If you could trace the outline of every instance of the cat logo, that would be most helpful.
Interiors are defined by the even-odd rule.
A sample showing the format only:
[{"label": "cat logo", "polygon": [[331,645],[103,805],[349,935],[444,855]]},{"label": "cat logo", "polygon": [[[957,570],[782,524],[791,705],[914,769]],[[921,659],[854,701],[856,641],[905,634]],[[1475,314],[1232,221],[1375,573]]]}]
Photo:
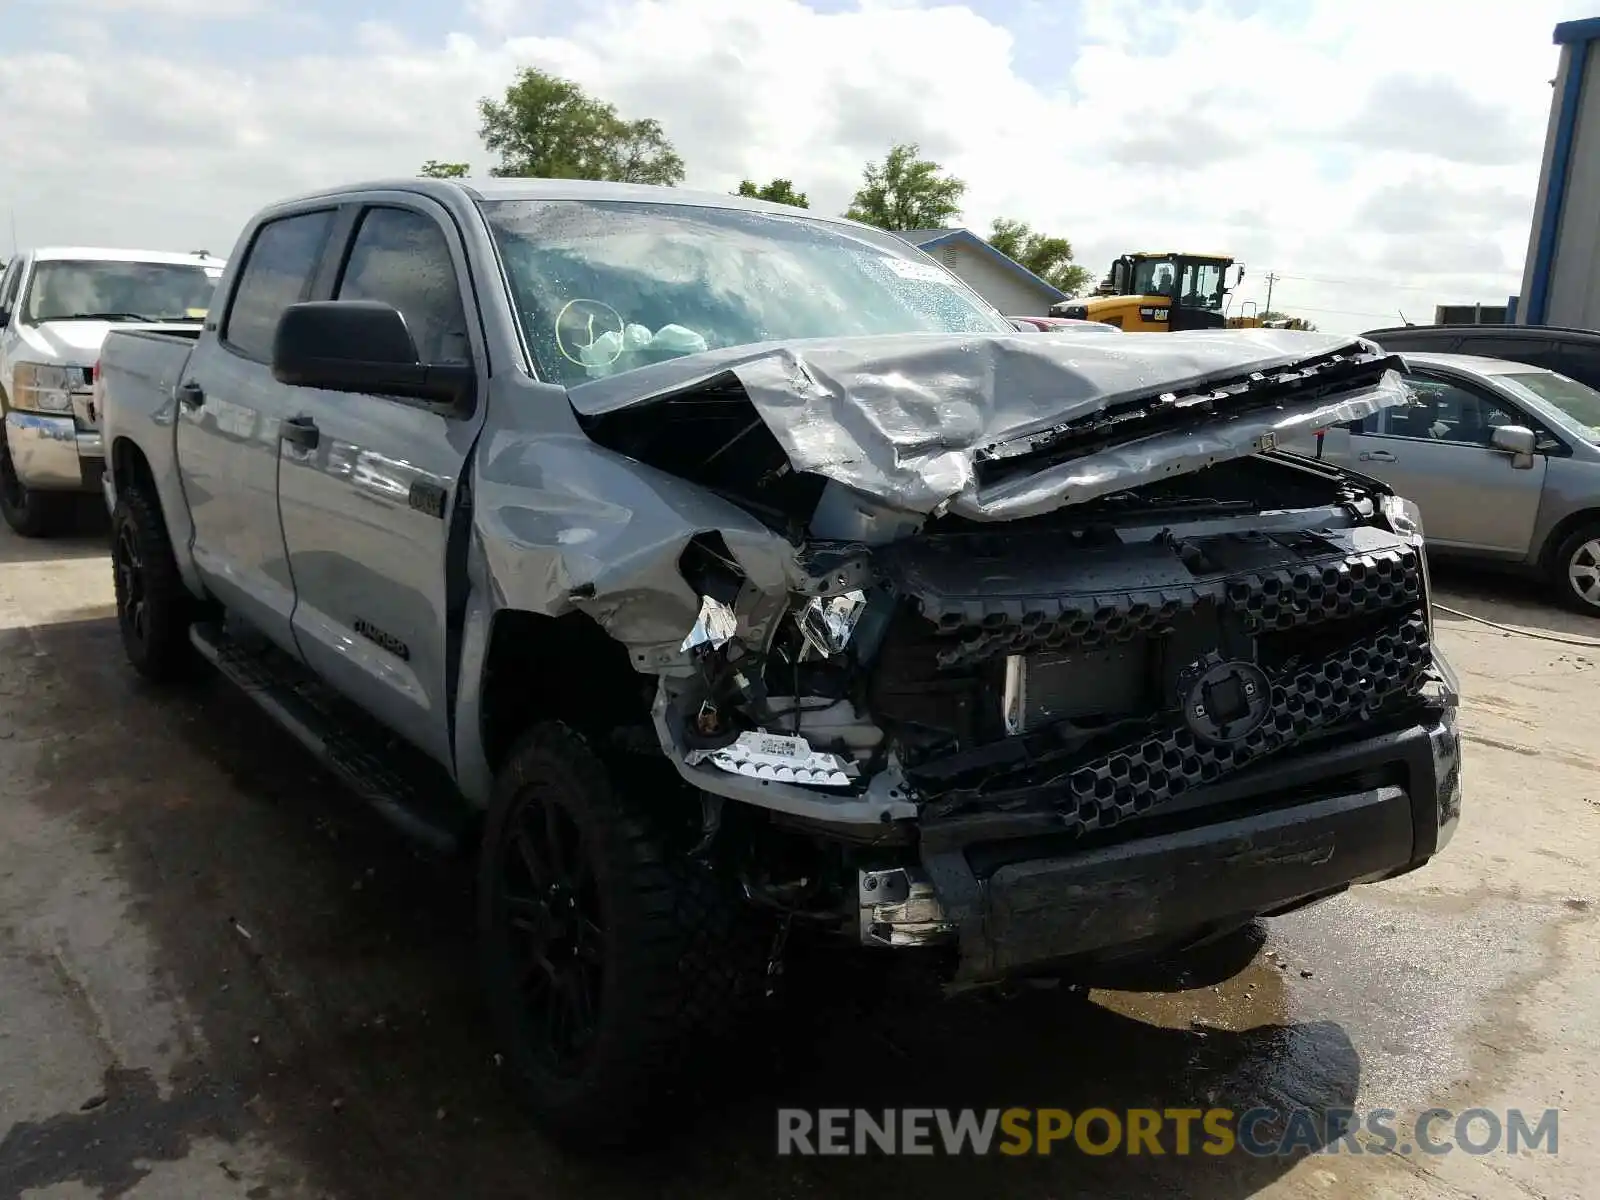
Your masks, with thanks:
[{"label": "cat logo", "polygon": [[1166,322],[1169,318],[1169,307],[1141,306],[1139,310],[1139,315],[1142,320],[1152,322]]}]

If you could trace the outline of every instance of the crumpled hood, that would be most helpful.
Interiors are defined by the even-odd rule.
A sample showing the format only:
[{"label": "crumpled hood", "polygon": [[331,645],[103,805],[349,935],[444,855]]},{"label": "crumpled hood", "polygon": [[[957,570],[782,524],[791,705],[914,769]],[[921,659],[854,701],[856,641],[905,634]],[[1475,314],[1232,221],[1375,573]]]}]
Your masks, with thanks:
[{"label": "crumpled hood", "polygon": [[1406,398],[1394,373],[1358,388],[1233,415],[1222,402],[1213,414],[1182,429],[1142,435],[1136,421],[1102,450],[984,484],[977,464],[993,447],[1094,415],[1119,403],[1192,391],[1253,372],[1274,373],[1340,351],[1372,357],[1376,348],[1347,336],[1280,330],[1252,329],[1136,335],[1120,338],[1070,333],[967,335],[918,334],[770,343],[691,355],[575,386],[568,393],[577,413],[590,418],[691,393],[730,376],[736,379],[797,470],[812,472],[911,512],[949,511],[978,520],[1013,520],[1269,448],[1278,436],[1362,417]]}]

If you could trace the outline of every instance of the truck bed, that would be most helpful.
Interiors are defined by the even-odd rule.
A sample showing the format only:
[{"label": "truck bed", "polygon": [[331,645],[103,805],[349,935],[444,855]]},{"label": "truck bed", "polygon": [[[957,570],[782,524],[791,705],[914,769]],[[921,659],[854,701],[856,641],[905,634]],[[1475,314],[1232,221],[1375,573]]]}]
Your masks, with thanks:
[{"label": "truck bed", "polygon": [[[95,372],[91,405],[96,426],[101,430],[107,465],[104,482],[108,507],[115,504],[118,437],[137,430],[129,444],[140,446],[168,513],[183,514],[182,498],[177,485],[174,436],[177,427],[175,391],[202,330],[199,325],[189,329],[116,329],[106,337]],[[178,517],[182,537],[187,535],[186,518]],[[161,428],[155,437],[150,436],[149,425]]]}]

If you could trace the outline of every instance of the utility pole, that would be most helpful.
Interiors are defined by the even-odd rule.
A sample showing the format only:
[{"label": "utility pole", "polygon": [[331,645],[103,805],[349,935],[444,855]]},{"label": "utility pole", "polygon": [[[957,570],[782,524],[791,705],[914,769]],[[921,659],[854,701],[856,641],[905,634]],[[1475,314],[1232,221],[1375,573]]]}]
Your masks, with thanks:
[{"label": "utility pole", "polygon": [[1274,283],[1279,277],[1269,271],[1265,277],[1268,287],[1266,300],[1265,311],[1268,314],[1272,313],[1272,292]]}]

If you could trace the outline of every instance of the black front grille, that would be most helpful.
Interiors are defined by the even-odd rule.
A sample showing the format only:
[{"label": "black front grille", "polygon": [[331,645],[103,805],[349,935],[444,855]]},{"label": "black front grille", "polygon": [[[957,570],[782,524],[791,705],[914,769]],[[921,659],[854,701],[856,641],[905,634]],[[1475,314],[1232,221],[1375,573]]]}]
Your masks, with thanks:
[{"label": "black front grille", "polygon": [[[909,720],[924,736],[906,760],[907,776],[937,813],[983,804],[1053,806],[1070,829],[1084,833],[1157,811],[1184,793],[1341,726],[1379,714],[1417,690],[1432,661],[1421,548],[1415,541],[1382,529],[1364,527],[1311,533],[1245,534],[1089,549],[996,535],[983,541],[930,539],[902,550],[892,579],[911,604],[892,631],[879,672],[905,684],[873,709],[888,724]],[[959,696],[961,721],[932,719]]]},{"label": "black front grille", "polygon": [[[917,597],[921,611],[942,636],[938,662],[949,667],[998,655],[1090,648],[1162,632],[1189,610],[1211,605],[1242,616],[1247,631],[1278,630],[1387,609],[1413,607],[1424,591],[1420,551],[1391,536],[1388,544],[1367,549],[1357,544],[1340,553],[1334,544],[1315,546],[1324,552],[1307,561],[1235,576],[1155,587],[1056,594],[967,596],[934,592]],[[1181,546],[1171,552],[1174,563],[1181,563]]]},{"label": "black front grille", "polygon": [[1334,655],[1274,681],[1266,720],[1234,744],[1210,744],[1178,722],[1137,742],[1085,763],[1072,772],[1060,803],[1068,823],[1085,832],[1113,826],[1122,819],[1160,807],[1165,802],[1314,734],[1381,707],[1392,697],[1413,691],[1432,662],[1426,620],[1419,610],[1391,630],[1364,638]]}]

